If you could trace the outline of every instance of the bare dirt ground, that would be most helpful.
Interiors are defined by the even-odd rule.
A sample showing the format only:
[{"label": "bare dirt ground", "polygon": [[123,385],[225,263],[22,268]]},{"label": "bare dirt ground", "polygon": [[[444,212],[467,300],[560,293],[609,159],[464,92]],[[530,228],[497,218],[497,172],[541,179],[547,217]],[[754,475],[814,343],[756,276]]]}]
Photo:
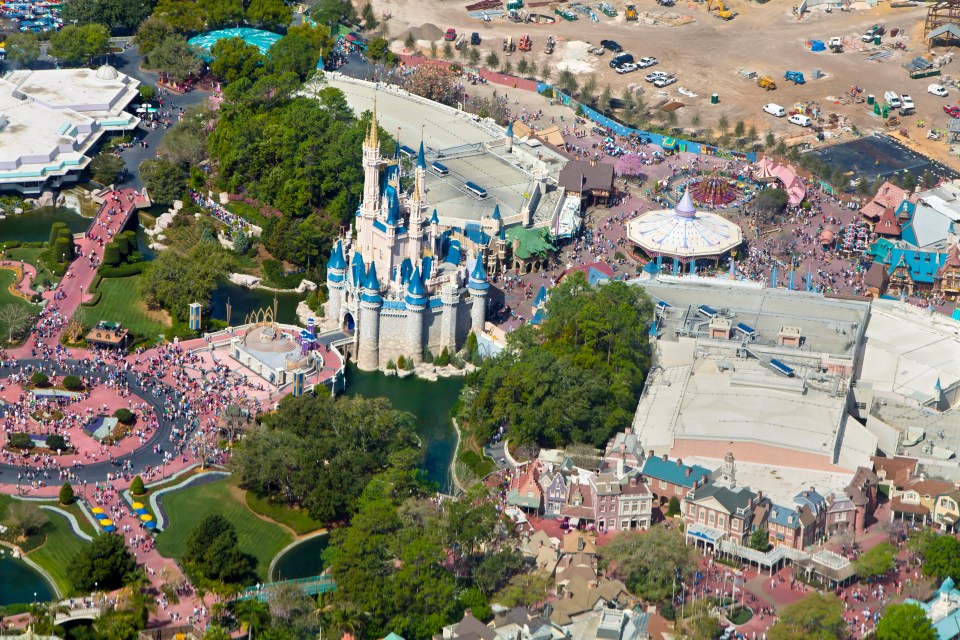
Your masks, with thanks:
[{"label": "bare dirt ground", "polygon": [[[640,22],[625,22],[623,1],[611,3],[620,15],[611,19],[596,11],[600,21],[596,24],[583,15],[575,23],[561,20],[549,25],[517,24],[498,16],[487,22],[468,16],[465,0],[373,0],[376,15],[390,11],[389,34],[398,36],[411,27],[436,26],[441,32],[452,26],[459,32],[479,32],[484,40],[479,48],[483,58],[492,50],[503,60],[502,40],[511,35],[515,41],[526,32],[533,38],[533,50],[526,54],[515,53],[510,58],[514,65],[522,59],[541,65],[548,60],[555,76],[563,67],[576,73],[582,82],[591,73],[597,78],[598,94],[607,85],[618,98],[628,85],[642,90],[648,105],[667,97],[685,103],[678,113],[678,126],[693,130],[694,113],[699,116],[701,129],[715,127],[722,114],[732,124],[740,120],[756,127],[761,137],[769,131],[781,136],[803,133],[798,127],[763,113],[761,107],[771,101],[790,109],[798,102],[816,101],[824,112],[845,115],[860,131],[883,130],[883,122],[862,104],[839,104],[828,97],[840,98],[855,84],[881,100],[885,90],[911,94],[916,104],[916,115],[904,117],[901,127],[909,133],[911,145],[955,167],[960,167],[956,158],[950,159],[946,142],[928,143],[924,137],[927,128],[946,129],[948,119],[941,105],[960,103],[960,90],[953,90],[948,98],[939,98],[926,92],[929,83],[943,82],[960,71],[960,57],[941,69],[943,76],[912,81],[900,65],[929,50],[921,40],[925,7],[894,9],[883,3],[873,10],[857,2],[849,12],[813,10],[799,20],[792,13],[792,3],[776,0],[763,4],[733,0],[727,5],[739,15],[727,22],[708,12],[705,4],[682,2],[667,10],[651,0],[637,0]],[[620,76],[608,67],[609,53],[601,57],[586,53],[582,42],[598,43],[606,38],[615,40],[637,57],[654,56],[661,62],[653,69],[676,73],[679,82],[661,91],[643,81],[644,70]],[[875,22],[887,26],[884,42],[892,41],[888,31],[896,27],[906,31],[907,51],[898,51],[883,62],[867,61],[866,56],[880,49],[862,44],[859,36]],[[848,45],[844,53],[812,52],[805,42],[815,38],[825,42],[834,36],[843,38]],[[766,92],[737,73],[744,68],[774,78],[779,88]],[[642,17],[669,14],[692,17],[694,21],[678,26],[646,24]],[[798,87],[784,79],[785,70],[802,71],[808,82]],[[556,37],[559,43],[553,57],[542,53],[548,35]],[[698,94],[695,98],[683,96],[677,90],[682,87]],[[531,11],[553,15],[550,7],[538,7]],[[710,105],[711,93],[719,93],[719,105]],[[820,69],[826,76],[814,81],[813,70]],[[840,140],[852,138],[849,133],[840,132]],[[913,141],[924,138],[922,146]]]}]

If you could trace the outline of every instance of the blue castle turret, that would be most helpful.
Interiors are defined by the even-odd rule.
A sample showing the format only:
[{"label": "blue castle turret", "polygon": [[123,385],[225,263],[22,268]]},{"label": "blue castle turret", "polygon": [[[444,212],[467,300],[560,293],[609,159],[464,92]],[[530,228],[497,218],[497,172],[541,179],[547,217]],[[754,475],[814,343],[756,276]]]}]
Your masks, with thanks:
[{"label": "blue castle turret", "polygon": [[420,169],[426,169],[425,158],[424,145],[422,140],[419,147],[416,167]]},{"label": "blue castle turret", "polygon": [[328,312],[330,316],[338,321],[342,309],[345,285],[345,277],[347,265],[342,248],[342,243],[338,240],[334,246],[327,264]]},{"label": "blue castle turret", "polygon": [[486,312],[487,297],[489,286],[485,269],[483,263],[483,255],[478,255],[474,266],[468,281],[468,288],[473,299],[473,304],[471,308],[471,330],[478,336],[483,331],[485,322]]}]

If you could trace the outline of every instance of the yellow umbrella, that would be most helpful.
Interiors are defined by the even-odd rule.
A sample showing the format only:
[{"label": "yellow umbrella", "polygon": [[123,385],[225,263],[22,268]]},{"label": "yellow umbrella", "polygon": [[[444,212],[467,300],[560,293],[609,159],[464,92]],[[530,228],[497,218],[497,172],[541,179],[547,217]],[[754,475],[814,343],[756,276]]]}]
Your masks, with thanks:
[{"label": "yellow umbrella", "polygon": [[132,508],[136,510],[136,509],[140,509],[144,508],[144,505],[142,503],[138,502],[134,502],[132,505]]},{"label": "yellow umbrella", "polygon": [[105,527],[113,525],[113,521],[106,519],[105,520],[101,520],[100,523],[103,527]]},{"label": "yellow umbrella", "polygon": [[140,516],[140,520],[144,522],[146,522],[152,520],[152,515],[148,514],[144,514]]},{"label": "yellow umbrella", "polygon": [[96,507],[91,510],[93,514],[99,514],[104,513],[104,509],[103,509],[99,507]]}]

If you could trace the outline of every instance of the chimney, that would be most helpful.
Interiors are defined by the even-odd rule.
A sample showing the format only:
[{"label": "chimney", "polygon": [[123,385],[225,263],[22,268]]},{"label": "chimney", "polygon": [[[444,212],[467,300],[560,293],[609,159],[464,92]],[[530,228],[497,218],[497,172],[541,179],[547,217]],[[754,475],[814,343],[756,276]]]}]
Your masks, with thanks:
[{"label": "chimney", "polygon": [[682,459],[678,458],[677,461],[677,465],[678,467],[682,467],[683,465]]},{"label": "chimney", "polygon": [[655,456],[654,451],[650,449],[648,457],[650,458],[654,458]]},{"label": "chimney", "polygon": [[634,487],[638,486],[637,485],[637,480],[636,476],[631,476],[630,480],[629,481],[629,486]]},{"label": "chimney", "polygon": [[662,456],[662,459],[665,463],[668,459],[668,457],[666,453],[665,452]]},{"label": "chimney", "polygon": [[757,499],[758,503],[761,503],[763,500],[763,495],[762,491],[758,491],[757,494]]},{"label": "chimney", "polygon": [[686,470],[686,477],[690,477],[692,473],[692,467],[687,467]]},{"label": "chimney", "polygon": [[803,497],[806,498],[810,495],[809,494],[807,491],[804,491],[802,494]]}]

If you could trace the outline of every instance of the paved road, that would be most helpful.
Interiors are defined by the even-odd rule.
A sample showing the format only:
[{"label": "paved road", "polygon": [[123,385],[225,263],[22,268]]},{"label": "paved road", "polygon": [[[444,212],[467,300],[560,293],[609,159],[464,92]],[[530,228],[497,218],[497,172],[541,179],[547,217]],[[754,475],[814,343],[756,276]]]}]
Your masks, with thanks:
[{"label": "paved road", "polygon": [[[142,388],[133,372],[120,371],[115,367],[107,365],[96,367],[81,365],[81,370],[68,372],[58,366],[56,362],[27,359],[18,361],[17,369],[0,365],[0,380],[4,379],[26,367],[36,367],[43,364],[48,373],[52,371],[58,375],[102,376],[109,374],[118,374],[129,386],[130,391],[152,406],[160,424],[148,440],[135,451],[111,460],[87,464],[72,470],[78,479],[92,483],[105,480],[108,473],[118,473],[125,461],[130,461],[136,473],[148,466],[156,467],[162,464],[164,451],[173,452],[170,436],[174,428],[183,428],[182,421],[168,419],[164,411],[165,406],[171,408],[181,403],[182,399],[180,392],[165,383],[155,382],[151,388]],[[17,475],[37,468],[0,463],[0,483],[15,483]],[[46,483],[58,484],[55,470]],[[66,360],[69,365],[82,364],[76,360]],[[155,452],[154,445],[160,445],[161,451]]]}]

